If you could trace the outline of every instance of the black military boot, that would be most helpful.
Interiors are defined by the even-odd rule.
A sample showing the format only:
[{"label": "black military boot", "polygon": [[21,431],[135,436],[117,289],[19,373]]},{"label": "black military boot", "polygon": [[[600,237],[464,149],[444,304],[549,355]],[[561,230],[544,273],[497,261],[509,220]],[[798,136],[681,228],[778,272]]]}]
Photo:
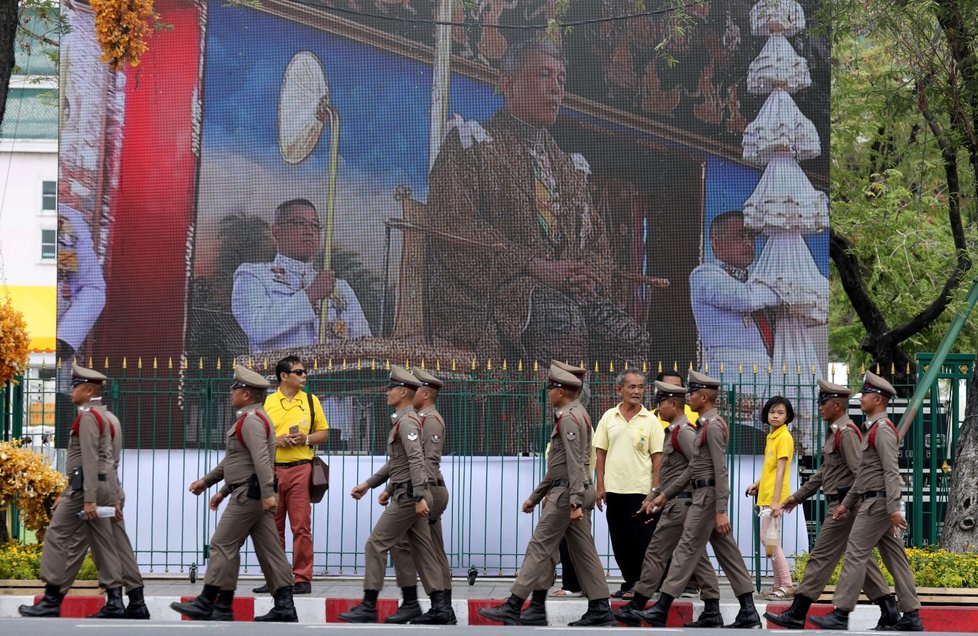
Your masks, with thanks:
[{"label": "black military boot", "polygon": [[299,622],[293,598],[293,585],[288,585],[279,588],[273,593],[274,603],[273,608],[267,613],[261,616],[256,616],[253,622],[272,622],[295,623]]},{"label": "black military boot", "polygon": [[521,611],[524,601],[524,599],[512,594],[506,602],[494,608],[480,608],[478,611],[479,615],[489,620],[506,624],[507,625],[521,625]]},{"label": "black military boot", "polygon": [[233,602],[234,590],[221,590],[218,594],[214,603],[211,618],[212,621],[233,621]]},{"label": "black military boot", "polygon": [[338,615],[339,620],[354,623],[377,623],[377,613],[376,604],[379,593],[379,590],[364,590],[364,597],[360,604],[355,606],[349,610]]},{"label": "black military boot", "polygon": [[129,619],[150,620],[150,615],[144,599],[144,589],[141,587],[128,590],[127,594],[129,598],[129,602],[125,609],[125,618]]},{"label": "black military boot", "polygon": [[650,599],[638,592],[634,592],[633,598],[625,605],[613,611],[613,615],[617,621],[631,627],[637,627],[641,626],[642,620],[640,614],[645,608]]},{"label": "black military boot", "polygon": [[520,623],[525,626],[548,626],[546,610],[546,597],[549,590],[536,590],[532,592],[531,601],[528,607],[521,612],[520,617]]},{"label": "black military boot", "polygon": [[764,617],[773,624],[789,629],[795,629],[799,630],[804,629],[807,613],[814,601],[802,595],[796,595],[792,600],[792,604],[788,609],[781,613],[777,613],[765,612]]},{"label": "black military boot", "polygon": [[187,602],[174,602],[169,606],[174,610],[190,619],[205,621],[213,620],[212,615],[214,608],[214,603],[217,598],[219,590],[218,586],[205,584],[200,594],[193,601]]},{"label": "black military boot", "polygon": [[704,609],[696,620],[690,623],[684,625],[685,627],[704,628],[718,628],[723,627],[723,618],[720,609],[719,599],[704,599]]},{"label": "black military boot", "polygon": [[46,584],[45,589],[45,593],[41,600],[33,605],[23,605],[19,606],[18,610],[21,616],[28,617],[59,617],[61,604],[65,595],[61,594],[59,585]]},{"label": "black military boot", "polygon": [[894,631],[908,631],[921,632],[925,630],[920,617],[918,610],[914,610],[909,612],[905,612],[892,628]]},{"label": "black military boot", "polygon": [[450,616],[450,625],[457,625],[457,619],[456,615],[454,611],[452,593],[451,589],[444,590],[445,599],[447,610]]},{"label": "black military boot", "polygon": [[900,614],[897,607],[894,594],[889,594],[872,601],[880,607],[881,614],[876,627],[876,631],[889,631],[895,629],[896,624],[900,618]]},{"label": "black military boot", "polygon": [[740,605],[740,609],[736,617],[734,622],[725,627],[735,629],[750,629],[761,626],[760,618],[756,610],[753,600],[753,592],[749,592],[737,596]]},{"label": "black military boot", "polygon": [[611,610],[608,598],[591,600],[589,598],[587,611],[579,620],[568,623],[568,626],[575,627],[596,627],[613,626],[617,623],[615,617]]},{"label": "black military boot", "polygon": [[669,611],[674,598],[664,592],[660,592],[660,596],[654,605],[648,610],[639,613],[641,620],[653,627],[665,627]]},{"label": "black military boot", "polygon": [[414,619],[420,617],[423,613],[418,602],[417,591],[417,586],[402,587],[402,596],[403,600],[396,612],[385,618],[384,622],[391,624],[405,624]]},{"label": "black military boot", "polygon": [[451,624],[455,617],[450,611],[450,606],[446,603],[444,590],[433,591],[430,595],[431,605],[429,611],[411,621],[412,624],[446,625]]},{"label": "black military boot", "polygon": [[842,610],[836,607],[832,612],[823,616],[813,616],[808,618],[809,621],[821,629],[826,630],[848,630],[848,625],[849,611]]}]

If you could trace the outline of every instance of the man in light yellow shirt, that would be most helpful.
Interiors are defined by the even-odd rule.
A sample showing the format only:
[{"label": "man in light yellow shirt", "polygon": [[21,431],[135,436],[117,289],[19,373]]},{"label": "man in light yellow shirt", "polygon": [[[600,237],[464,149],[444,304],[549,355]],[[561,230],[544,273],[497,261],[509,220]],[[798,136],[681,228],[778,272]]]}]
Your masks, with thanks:
[{"label": "man in light yellow shirt", "polygon": [[[275,470],[278,481],[279,503],[275,513],[275,524],[284,548],[285,538],[285,518],[288,514],[293,537],[293,554],[294,594],[310,594],[313,564],[313,545],[311,535],[311,502],[310,497],[311,461],[314,455],[313,446],[326,442],[329,427],[319,398],[303,391],[307,380],[305,368],[298,356],[287,356],[276,364],[276,375],[279,381],[279,389],[266,398],[264,407],[275,428],[276,442]],[[256,593],[268,592],[267,585],[254,589]]]},{"label": "man in light yellow shirt", "polygon": [[626,369],[617,376],[615,387],[621,401],[601,417],[592,441],[596,452],[597,508],[603,510],[603,502],[607,504],[607,519],[613,551],[624,580],[620,590],[611,595],[616,598],[625,598],[640,577],[643,558],[652,536],[652,527],[646,523],[647,517],[635,515],[649,491],[658,484],[664,433],[655,416],[644,407],[645,376],[637,369]]}]

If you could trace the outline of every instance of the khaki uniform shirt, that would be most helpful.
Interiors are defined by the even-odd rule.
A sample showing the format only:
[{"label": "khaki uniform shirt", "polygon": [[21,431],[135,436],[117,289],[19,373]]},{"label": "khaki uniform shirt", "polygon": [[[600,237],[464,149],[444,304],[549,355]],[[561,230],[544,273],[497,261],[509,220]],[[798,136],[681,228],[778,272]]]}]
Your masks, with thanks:
[{"label": "khaki uniform shirt", "polygon": [[537,503],[544,497],[556,480],[568,480],[569,504],[579,506],[583,505],[585,488],[590,485],[590,459],[593,431],[590,419],[586,411],[579,401],[576,400],[555,411],[556,423],[550,439],[551,450],[548,456],[546,474],[531,496],[532,500]]},{"label": "khaki uniform shirt", "polygon": [[425,470],[427,476],[430,481],[444,480],[440,467],[446,426],[443,419],[434,405],[417,413],[421,424],[421,433]]},{"label": "khaki uniform shirt", "polygon": [[[84,502],[96,502],[103,505],[113,505],[117,503],[115,489],[108,483],[111,501],[103,501],[105,490],[103,488],[103,498],[98,498],[99,484],[99,475],[105,475],[106,483],[112,470],[113,461],[110,422],[105,415],[105,408],[99,402],[90,402],[80,407],[79,412],[73,424],[66,455],[66,472],[69,474],[77,468],[82,469]],[[97,411],[104,425],[100,428],[98,421],[91,411]]]},{"label": "khaki uniform shirt", "polygon": [[726,450],[728,438],[727,424],[719,414],[717,409],[713,408],[700,415],[697,424],[697,432],[695,442],[695,451],[684,474],[684,479],[693,480],[715,480],[716,502],[716,513],[727,512],[729,504],[729,482],[726,461]]},{"label": "khaki uniform shirt", "polygon": [[[261,404],[251,404],[239,410],[237,414],[238,418],[226,434],[226,453],[221,462],[203,478],[208,487],[223,480],[226,482],[222,492],[229,495],[232,486],[236,487],[249,481],[252,475],[257,475],[262,498],[267,498],[275,495],[273,460],[275,453],[275,434],[270,421]],[[241,434],[244,444],[239,440],[237,422],[244,417],[241,427]],[[266,428],[266,420],[270,426]]]},{"label": "khaki uniform shirt", "polygon": [[107,409],[104,409],[104,414],[111,425],[114,433],[110,435],[112,450],[113,465],[109,480],[112,481],[112,486],[116,492],[120,503],[124,502],[125,496],[121,483],[121,479],[119,475],[119,466],[121,462],[123,439],[121,423],[118,417]]},{"label": "khaki uniform shirt", "polygon": [[[686,472],[690,460],[695,454],[696,429],[691,425],[684,414],[676,418],[665,430],[665,435],[663,443],[663,458],[660,470],[660,478],[661,490],[669,499],[690,489],[689,477]],[[677,430],[676,437],[677,447],[673,445],[673,433]]]},{"label": "khaki uniform shirt", "polygon": [[[899,443],[896,430],[884,411],[866,421],[867,430],[862,443],[863,455],[852,488],[842,504],[851,510],[863,493],[874,491],[886,491],[887,513],[899,512],[900,503],[902,496],[902,482],[899,471],[898,457]],[[868,444],[873,436],[874,446]],[[875,436],[871,435],[875,428]]]},{"label": "khaki uniform shirt", "polygon": [[411,483],[414,497],[423,496],[427,493],[428,476],[426,472],[421,435],[421,424],[417,414],[412,407],[408,406],[392,414],[392,426],[388,439],[388,462],[367,480],[369,487],[374,488],[389,480],[393,483],[388,487],[388,491],[393,493],[393,484]]},{"label": "khaki uniform shirt", "polygon": [[844,415],[830,425],[823,446],[823,459],[820,469],[792,495],[795,501],[800,502],[812,496],[821,488],[826,496],[837,496],[839,488],[851,487],[862,456],[862,445],[860,433],[848,416]]}]

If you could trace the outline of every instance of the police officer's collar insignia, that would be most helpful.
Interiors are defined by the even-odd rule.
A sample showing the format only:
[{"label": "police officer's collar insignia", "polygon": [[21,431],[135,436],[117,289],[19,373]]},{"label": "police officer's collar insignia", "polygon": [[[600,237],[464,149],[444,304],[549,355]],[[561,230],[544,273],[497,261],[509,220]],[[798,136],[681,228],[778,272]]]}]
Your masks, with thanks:
[{"label": "police officer's collar insignia", "polygon": [[554,415],[555,419],[559,419],[562,416],[563,412],[562,410],[556,410],[554,413]]},{"label": "police officer's collar insignia", "polygon": [[397,413],[392,413],[390,417],[391,417],[392,422],[396,422],[399,416],[399,414]]},{"label": "police officer's collar insignia", "polygon": [[407,435],[408,439],[412,441],[416,440],[418,437],[418,433],[416,432],[412,432]]},{"label": "police officer's collar insignia", "polygon": [[431,439],[432,439],[432,441],[436,443],[440,442],[441,438],[437,435],[433,435]]},{"label": "police officer's collar insignia", "polygon": [[80,413],[86,413],[91,411],[92,407],[89,405],[84,405],[86,406],[82,406],[78,409]]},{"label": "police officer's collar insignia", "polygon": [[567,439],[572,441],[576,439],[577,435],[574,431],[568,431],[566,435]]}]

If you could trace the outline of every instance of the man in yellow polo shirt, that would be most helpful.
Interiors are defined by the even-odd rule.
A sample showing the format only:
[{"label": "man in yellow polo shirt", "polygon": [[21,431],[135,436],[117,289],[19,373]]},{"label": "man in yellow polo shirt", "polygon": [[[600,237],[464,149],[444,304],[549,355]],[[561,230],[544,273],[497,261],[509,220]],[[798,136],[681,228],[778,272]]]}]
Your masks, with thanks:
[{"label": "man in yellow polo shirt", "polygon": [[612,548],[624,580],[620,590],[611,595],[616,598],[625,598],[640,578],[643,558],[652,536],[652,527],[646,523],[647,517],[635,515],[651,488],[658,485],[664,433],[655,416],[643,406],[645,376],[639,369],[629,368],[621,372],[616,379],[615,388],[621,401],[601,417],[592,441],[596,454],[597,508],[603,510],[603,502],[607,504],[607,519]]},{"label": "man in yellow polo shirt", "polygon": [[[311,461],[314,455],[312,446],[326,442],[329,427],[320,400],[312,394],[303,392],[307,379],[305,368],[299,357],[292,355],[281,359],[276,366],[276,375],[279,381],[279,389],[266,398],[264,407],[275,428],[276,442],[275,470],[278,481],[279,502],[275,514],[275,524],[284,548],[285,541],[285,519],[288,514],[293,537],[293,565],[294,583],[293,594],[310,594],[313,564],[313,546],[311,534],[311,504],[310,495]],[[268,592],[267,585],[252,590],[257,593]]]}]

